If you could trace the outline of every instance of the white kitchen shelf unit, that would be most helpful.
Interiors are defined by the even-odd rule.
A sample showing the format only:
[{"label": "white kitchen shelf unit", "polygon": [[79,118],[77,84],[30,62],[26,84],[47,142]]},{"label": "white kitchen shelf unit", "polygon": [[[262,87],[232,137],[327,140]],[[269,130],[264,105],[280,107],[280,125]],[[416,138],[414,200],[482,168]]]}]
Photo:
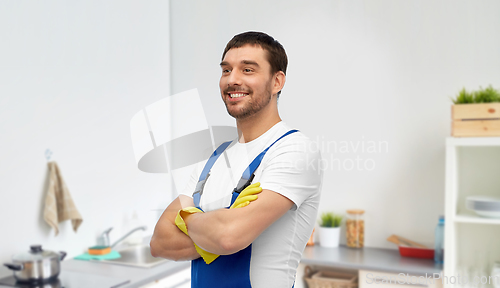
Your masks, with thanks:
[{"label": "white kitchen shelf unit", "polygon": [[500,219],[492,219],[481,217],[474,215],[466,215],[458,214],[460,215],[456,215],[455,220],[456,223],[467,223],[486,224],[493,224],[500,225]]},{"label": "white kitchen shelf unit", "polygon": [[[445,247],[444,276],[457,276],[457,265],[473,266],[478,263],[478,259],[486,266],[491,265],[492,260],[499,260],[500,249],[497,245],[488,245],[492,241],[500,239],[500,219],[493,219],[480,217],[465,209],[465,196],[480,195],[485,192],[491,196],[500,196],[500,141],[500,137],[480,137],[460,138],[448,137],[446,141],[446,171],[445,194]],[[457,285],[448,284],[444,287],[456,287]],[[475,152],[479,157],[474,158]],[[487,255],[486,258],[480,255]],[[485,171],[485,175],[480,174]]]}]

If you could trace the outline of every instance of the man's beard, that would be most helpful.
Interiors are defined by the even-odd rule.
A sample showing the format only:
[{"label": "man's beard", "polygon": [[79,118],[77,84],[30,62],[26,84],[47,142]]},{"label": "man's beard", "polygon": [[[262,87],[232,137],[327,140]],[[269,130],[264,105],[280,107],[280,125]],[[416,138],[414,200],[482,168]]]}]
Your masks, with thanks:
[{"label": "man's beard", "polygon": [[[243,107],[236,111],[234,109],[230,109],[229,104],[228,106],[228,101],[224,101],[226,106],[227,112],[233,117],[238,120],[241,120],[256,114],[269,104],[272,98],[271,88],[266,89],[266,95],[263,97],[259,97],[258,99],[254,98],[249,99]],[[233,91],[230,89],[226,89],[224,92],[225,95],[229,91]],[[249,93],[249,95],[253,93],[251,89],[250,91],[244,91]],[[237,91],[241,91],[239,88]],[[232,89],[235,90],[237,89]],[[248,97],[250,96],[245,96]]]}]

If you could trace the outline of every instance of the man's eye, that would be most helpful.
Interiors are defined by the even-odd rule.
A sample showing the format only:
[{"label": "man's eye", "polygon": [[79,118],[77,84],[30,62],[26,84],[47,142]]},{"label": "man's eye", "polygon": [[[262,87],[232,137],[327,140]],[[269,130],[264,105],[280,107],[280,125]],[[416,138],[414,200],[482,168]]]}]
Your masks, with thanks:
[{"label": "man's eye", "polygon": [[252,72],[252,69],[247,68],[243,70],[245,71],[243,72]]},{"label": "man's eye", "polygon": [[224,74],[228,73],[231,71],[228,69],[223,69],[222,72]]}]

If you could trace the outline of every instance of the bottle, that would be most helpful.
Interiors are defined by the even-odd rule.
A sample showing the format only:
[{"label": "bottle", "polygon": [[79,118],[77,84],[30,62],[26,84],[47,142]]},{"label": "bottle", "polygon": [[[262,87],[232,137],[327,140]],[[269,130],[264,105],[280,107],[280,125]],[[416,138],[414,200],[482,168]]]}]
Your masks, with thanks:
[{"label": "bottle", "polygon": [[434,261],[437,263],[443,263],[444,259],[444,227],[445,223],[444,216],[440,216],[438,224],[435,230],[435,244]]},{"label": "bottle", "polygon": [[493,285],[494,288],[500,288],[500,262],[495,262],[492,268],[491,274]]}]

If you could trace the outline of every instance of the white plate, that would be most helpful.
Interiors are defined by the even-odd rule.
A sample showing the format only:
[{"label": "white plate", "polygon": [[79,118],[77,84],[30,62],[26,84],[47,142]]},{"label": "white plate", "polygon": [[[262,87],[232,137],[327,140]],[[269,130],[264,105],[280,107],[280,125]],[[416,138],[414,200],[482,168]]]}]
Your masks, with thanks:
[{"label": "white plate", "polygon": [[498,212],[486,211],[476,210],[472,210],[480,216],[488,218],[500,218],[500,211]]},{"label": "white plate", "polygon": [[466,208],[473,211],[482,217],[493,218],[500,218],[500,198],[496,197],[482,196],[470,196],[466,198]]}]

